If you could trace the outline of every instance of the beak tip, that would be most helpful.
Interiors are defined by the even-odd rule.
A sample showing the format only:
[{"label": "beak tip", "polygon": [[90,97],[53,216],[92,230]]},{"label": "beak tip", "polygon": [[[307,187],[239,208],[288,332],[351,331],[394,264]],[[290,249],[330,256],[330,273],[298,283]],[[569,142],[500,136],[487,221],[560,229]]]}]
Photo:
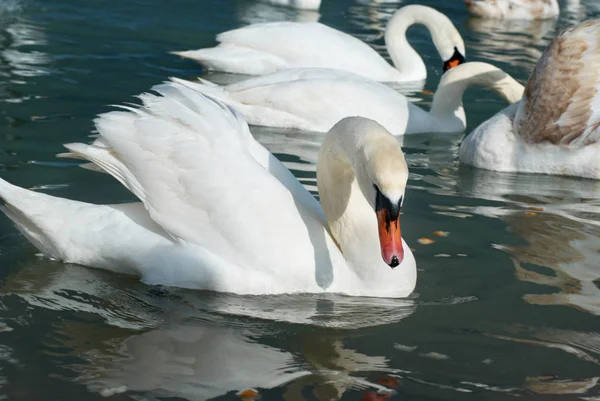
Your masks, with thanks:
[{"label": "beak tip", "polygon": [[389,266],[393,269],[399,265],[400,263],[398,257],[395,255],[394,255],[391,260],[389,264]]}]

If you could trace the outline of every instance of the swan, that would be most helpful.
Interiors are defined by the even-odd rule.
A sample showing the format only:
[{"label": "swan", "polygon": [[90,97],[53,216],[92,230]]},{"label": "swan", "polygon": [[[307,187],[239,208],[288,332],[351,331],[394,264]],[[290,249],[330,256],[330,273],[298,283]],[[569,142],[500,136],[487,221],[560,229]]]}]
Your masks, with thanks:
[{"label": "swan", "polygon": [[557,0],[464,0],[465,5],[469,13],[474,16],[487,18],[502,19],[508,19],[531,20],[556,18],[559,14],[559,6]]},{"label": "swan", "polygon": [[598,108],[600,81],[600,20],[591,20],[565,30],[555,37],[541,57],[527,82],[523,98],[484,122],[465,138],[460,148],[459,156],[462,163],[484,169],[500,171],[550,174],[600,179],[600,166],[598,159],[600,148],[600,112]]},{"label": "swan", "polygon": [[332,68],[351,72],[377,81],[388,82],[404,82],[425,80],[427,76],[426,66],[421,58],[406,40],[406,31],[412,24],[424,24],[429,30],[438,52],[444,62],[443,67],[444,71],[462,63],[465,59],[465,46],[459,33],[450,20],[443,14],[432,8],[419,5],[410,5],[401,8],[394,14],[388,24],[385,34],[386,45],[394,65],[393,67],[371,47],[358,39],[320,23],[282,22],[255,24],[222,33],[217,36],[218,47],[187,51],[176,51],[171,53],[195,60],[212,70],[249,75],[264,75],[291,68],[312,67]]},{"label": "swan", "polygon": [[470,85],[479,85],[492,89],[510,103],[520,100],[524,87],[503,71],[489,64],[480,62],[469,62],[447,71],[442,77],[434,97],[431,110],[427,112],[409,102],[407,98],[386,85],[346,72],[328,69],[293,69],[249,79],[222,87],[201,79],[199,83],[174,78],[175,81],[220,100],[234,108],[252,125],[301,129],[318,132],[326,132],[340,119],[350,116],[361,116],[377,121],[394,135],[439,132],[463,132],[466,127],[466,118],[462,102],[463,93]]},{"label": "swan", "polygon": [[142,105],[100,115],[94,122],[99,135],[93,144],[74,143],[65,145],[69,152],[60,156],[86,159],[114,177],[139,198],[140,202],[114,205],[97,205],[59,198],[25,189],[0,180],[0,196],[5,202],[2,209],[24,235],[46,256],[61,261],[138,275],[147,283],[246,294],[312,293],[329,292],[356,296],[407,297],[416,285],[416,263],[412,252],[401,237],[400,217],[408,176],[408,170],[400,145],[390,133],[374,121],[359,117],[342,119],[325,135],[317,166],[317,179],[321,205],[278,160],[253,138],[245,121],[230,108],[177,82],[168,82],[151,88],[156,94],[141,94]]},{"label": "swan", "polygon": [[289,7],[304,10],[318,10],[321,4],[321,0],[262,0],[262,1],[270,4]]}]

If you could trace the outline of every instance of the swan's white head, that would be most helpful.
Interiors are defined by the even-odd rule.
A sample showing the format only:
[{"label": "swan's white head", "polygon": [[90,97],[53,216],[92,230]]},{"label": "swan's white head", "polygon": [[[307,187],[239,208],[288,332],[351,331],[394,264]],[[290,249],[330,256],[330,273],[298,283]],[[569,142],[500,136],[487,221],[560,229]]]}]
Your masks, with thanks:
[{"label": "swan's white head", "polygon": [[[405,256],[402,243],[400,223],[400,214],[403,203],[408,174],[407,166],[399,144],[392,136],[391,141],[386,140],[392,135],[386,130],[386,135],[371,143],[373,149],[368,149],[366,165],[366,177],[357,173],[357,180],[365,197],[372,207],[376,214],[382,257],[385,262],[393,268],[399,265]],[[377,129],[384,129],[378,123]],[[372,188],[367,188],[370,183]]]},{"label": "swan's white head", "polygon": [[399,9],[392,18],[388,26],[389,35],[386,31],[386,40],[392,40],[392,36],[404,36],[407,28],[413,24],[424,24],[430,32],[435,46],[439,54],[443,61],[443,67],[444,71],[448,70],[461,64],[465,61],[466,52],[464,42],[460,34],[450,19],[444,14],[431,7],[420,5],[408,5]]},{"label": "swan's white head", "polygon": [[399,265],[405,256],[401,237],[400,218],[408,176],[408,168],[400,145],[393,135],[377,122],[363,117],[349,117],[341,120],[327,134],[319,157],[318,172],[318,183],[321,200],[331,231],[345,253],[349,253],[345,247],[355,243],[352,239],[378,236],[380,252],[384,262],[393,268]]}]

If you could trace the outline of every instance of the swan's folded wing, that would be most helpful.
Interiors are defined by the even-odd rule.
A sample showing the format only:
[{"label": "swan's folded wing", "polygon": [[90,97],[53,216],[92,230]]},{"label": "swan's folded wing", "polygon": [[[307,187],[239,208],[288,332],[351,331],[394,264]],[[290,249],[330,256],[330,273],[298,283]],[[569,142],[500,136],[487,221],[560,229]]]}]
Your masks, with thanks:
[{"label": "swan's folded wing", "polygon": [[144,106],[127,111],[115,111],[101,115],[95,122],[103,142],[111,149],[101,161],[92,160],[124,183],[143,201],[153,220],[174,237],[200,245],[228,259],[241,263],[251,260],[267,266],[292,260],[300,261],[313,253],[308,231],[322,226],[322,214],[316,201],[284,167],[252,138],[246,123],[229,108],[178,83],[171,82],[152,88],[161,95],[147,94],[140,95]]},{"label": "swan's folded wing", "polygon": [[591,20],[563,32],[556,37],[541,57],[526,86],[524,96],[515,119],[514,130],[527,142],[533,144],[547,142],[554,144],[578,147],[597,142],[600,138],[600,20]]}]

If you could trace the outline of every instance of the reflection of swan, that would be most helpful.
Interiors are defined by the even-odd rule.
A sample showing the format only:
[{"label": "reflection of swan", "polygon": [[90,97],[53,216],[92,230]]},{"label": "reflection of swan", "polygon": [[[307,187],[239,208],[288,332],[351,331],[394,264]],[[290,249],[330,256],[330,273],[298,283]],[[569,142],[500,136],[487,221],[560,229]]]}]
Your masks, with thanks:
[{"label": "reflection of swan", "polygon": [[[323,401],[337,399],[347,390],[383,387],[354,375],[361,372],[388,370],[386,357],[368,356],[344,347],[341,340],[309,336],[298,339],[301,349],[294,354],[260,343],[261,331],[243,330],[189,322],[181,324],[171,324],[139,334],[115,337],[115,333],[107,332],[112,337],[100,339],[95,335],[94,341],[82,342],[80,337],[86,333],[85,327],[67,326],[62,334],[68,339],[71,335],[78,346],[68,342],[63,347],[72,350],[87,362],[75,368],[81,374],[76,380],[84,383],[91,389],[107,395],[117,392],[128,391],[142,392],[154,397],[181,397],[187,400],[204,400],[247,388],[269,389],[282,386],[284,400],[305,400],[302,394],[312,387],[314,396]],[[73,336],[73,330],[77,330],[77,336]]]},{"label": "reflection of swan", "polygon": [[[80,373],[79,382],[83,382],[91,389],[107,395],[116,392],[124,391],[147,392],[154,397],[180,397],[191,401],[208,399],[247,388],[274,388],[310,373],[295,362],[292,354],[253,341],[241,330],[188,323],[171,325],[123,338],[109,338],[95,344],[98,348],[76,349],[87,363],[76,368]],[[77,337],[86,331],[79,329]]]},{"label": "reflection of swan", "polygon": [[450,20],[443,14],[429,7],[413,5],[399,9],[389,23],[386,32],[386,43],[395,69],[372,48],[358,39],[342,32],[318,23],[299,23],[283,22],[267,24],[255,24],[218,35],[219,47],[173,53],[188,58],[193,59],[205,65],[208,69],[233,73],[253,75],[263,75],[291,68],[306,68],[315,67],[339,69],[379,81],[391,82],[424,80],[427,73],[424,62],[406,40],[406,30],[411,24],[420,23],[426,25],[432,35],[432,39],[443,61],[445,70],[453,67],[464,61],[465,50],[463,41],[459,33]]},{"label": "reflection of swan", "polygon": [[557,0],[464,0],[465,6],[470,14],[479,17],[499,19],[507,19],[530,20],[553,18],[559,16],[559,6]]},{"label": "reflection of swan", "polygon": [[328,69],[293,69],[253,78],[222,87],[217,86],[207,81],[199,83],[177,80],[193,89],[223,101],[240,112],[249,123],[254,125],[301,129],[326,133],[341,118],[352,116],[361,116],[375,120],[395,135],[431,132],[462,132],[466,127],[466,119],[462,102],[463,93],[470,86],[478,85],[492,89],[510,103],[520,100],[524,87],[500,69],[485,63],[473,62],[463,64],[446,72],[442,78],[435,94],[430,112],[426,112],[409,102],[406,97],[385,85],[345,72]]},{"label": "reflection of swan", "polygon": [[[597,101],[600,85],[599,71],[600,59],[600,49],[596,39],[600,33],[600,20],[592,20],[560,33],[545,52],[529,79],[522,100],[510,106],[479,126],[463,141],[460,151],[460,162],[491,170],[539,173],[575,176],[600,179],[600,165],[598,161],[600,132],[599,128],[600,114],[595,105]],[[554,84],[561,82],[560,87]]]},{"label": "reflection of swan", "polygon": [[318,11],[305,9],[299,9],[284,7],[278,7],[259,1],[243,1],[236,4],[237,19],[244,24],[251,24],[271,22],[282,21],[311,22],[315,22],[319,20],[320,15]]},{"label": "reflection of swan", "polygon": [[[85,312],[103,317],[110,326],[80,323],[55,324],[61,342],[49,344],[55,354],[68,353],[87,362],[73,367],[78,373],[76,380],[105,395],[126,390],[144,392],[149,396],[169,396],[195,400],[205,399],[248,387],[270,388],[282,385],[286,399],[293,400],[299,389],[309,384],[318,400],[326,400],[326,394],[341,394],[345,391],[379,386],[365,381],[363,372],[389,371],[386,357],[368,356],[346,347],[336,333],[317,328],[322,325],[347,329],[392,323],[401,319],[415,309],[409,302],[401,300],[342,297],[318,298],[311,296],[241,297],[195,291],[175,290],[159,295],[140,283],[123,281],[123,277],[77,266],[68,266],[40,259],[19,269],[3,280],[2,293],[20,296],[32,306],[60,311]],[[284,351],[272,345],[271,336],[286,330],[282,322],[314,326],[310,330],[284,336],[293,349]],[[43,267],[45,274],[38,274]],[[404,307],[404,316],[399,313]]]},{"label": "reflection of swan", "polygon": [[535,21],[503,20],[502,21],[477,18],[469,18],[467,24],[475,33],[471,46],[478,55],[486,59],[493,60],[497,63],[503,63],[508,66],[519,66],[524,73],[529,74],[542,55],[543,50],[550,42],[557,24],[557,20],[539,20]]},{"label": "reflection of swan", "polygon": [[245,122],[225,106],[173,82],[152,88],[161,95],[142,95],[144,106],[124,112],[108,113],[99,118],[96,125],[101,136],[93,145],[75,144],[67,145],[74,155],[88,159],[117,178],[144,203],[99,206],[57,198],[16,187],[1,181],[1,192],[7,203],[3,209],[33,243],[48,256],[65,261],[141,275],[147,282],[238,293],[268,294],[298,292],[336,292],[383,297],[405,297],[413,291],[416,281],[415,257],[400,236],[400,214],[408,173],[401,148],[392,135],[374,121],[350,117],[337,124],[326,136],[321,151],[318,185],[323,209],[282,164],[252,138]]},{"label": "reflection of swan", "polygon": [[[600,195],[600,184],[559,177],[505,175],[481,170],[461,182],[461,194],[491,200],[504,202],[502,207],[476,207],[472,210],[479,214],[499,218],[508,223],[510,231],[518,237],[527,241],[527,246],[504,245],[500,248],[511,255],[515,264],[517,279],[558,288],[560,292],[549,294],[528,294],[523,296],[528,303],[544,305],[569,305],[600,316],[600,291],[594,283],[600,276],[598,264],[600,225],[592,222],[600,217],[600,201],[582,202],[582,199],[598,199]],[[549,268],[550,272],[529,268],[528,264]],[[535,212],[527,208],[533,204]]]}]

